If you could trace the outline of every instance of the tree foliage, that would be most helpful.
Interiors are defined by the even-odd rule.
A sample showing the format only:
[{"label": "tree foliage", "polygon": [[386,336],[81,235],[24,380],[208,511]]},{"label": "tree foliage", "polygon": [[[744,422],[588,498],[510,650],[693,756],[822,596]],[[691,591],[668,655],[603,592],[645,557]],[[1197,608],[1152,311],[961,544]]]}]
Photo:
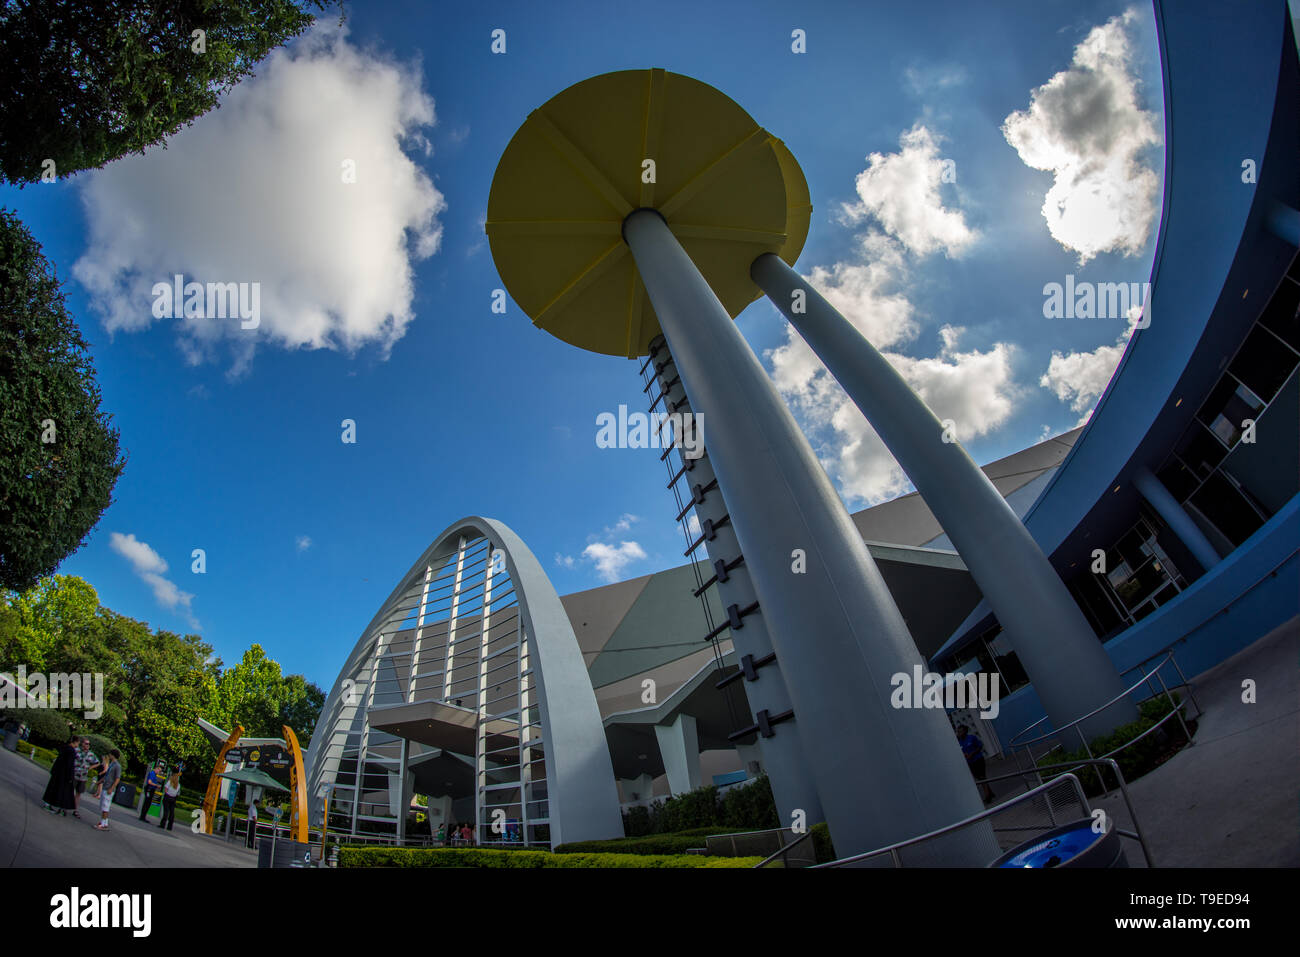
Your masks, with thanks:
[{"label": "tree foliage", "polygon": [[100,407],[100,394],[85,341],[65,306],[64,295],[53,269],[32,236],[10,210],[0,209],[0,586],[23,591],[54,570],[65,557],[76,550],[111,501],[111,492],[126,463],[119,455],[119,434]]},{"label": "tree foliage", "polygon": [[125,154],[143,152],[218,105],[218,98],[245,77],[269,51],[304,31],[314,21],[307,8],[326,9],[327,0],[98,0],[18,0],[0,5],[0,57],[9,78],[0,106],[0,178],[20,184],[38,181],[52,159],[57,177],[100,166]]},{"label": "tree foliage", "polygon": [[200,717],[228,730],[241,723],[247,736],[280,737],[284,723],[293,727],[305,749],[324,702],[324,691],[300,675],[283,676],[280,664],[267,656],[261,646],[254,643],[235,666],[225,669],[202,638],[160,630],[99,605],[94,588],[75,576],[55,576],[22,593],[0,591],[0,670],[14,675],[23,664],[29,673],[99,673],[105,675],[103,717],[88,720],[83,713],[18,708],[8,714],[39,729],[43,742],[53,729],[62,735],[70,722],[79,733],[94,733],[117,744],[124,754],[128,771],[138,773],[151,760],[186,763],[191,784],[201,785],[212,767],[213,749],[197,724]]}]

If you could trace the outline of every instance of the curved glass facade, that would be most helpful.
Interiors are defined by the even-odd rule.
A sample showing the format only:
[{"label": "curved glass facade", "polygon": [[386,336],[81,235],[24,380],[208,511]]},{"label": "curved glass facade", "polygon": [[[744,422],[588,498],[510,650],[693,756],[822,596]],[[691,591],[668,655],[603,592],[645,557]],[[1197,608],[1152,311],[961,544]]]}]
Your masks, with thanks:
[{"label": "curved glass facade", "polygon": [[[621,828],[609,757],[593,693],[572,631],[551,586],[531,555],[505,526],[483,519],[467,519],[445,532],[407,574],[373,620],[343,668],[326,703],[309,756],[308,782],[316,821],[328,791],[330,833],[380,836],[410,842],[438,837],[439,828],[470,828],[478,845],[547,845],[558,839],[556,776],[567,778],[569,832],[596,830],[600,836],[615,836]],[[543,661],[563,686],[564,713],[551,720],[543,684]],[[579,817],[582,805],[602,805],[594,820]],[[568,760],[554,761],[554,748],[566,747]]]}]

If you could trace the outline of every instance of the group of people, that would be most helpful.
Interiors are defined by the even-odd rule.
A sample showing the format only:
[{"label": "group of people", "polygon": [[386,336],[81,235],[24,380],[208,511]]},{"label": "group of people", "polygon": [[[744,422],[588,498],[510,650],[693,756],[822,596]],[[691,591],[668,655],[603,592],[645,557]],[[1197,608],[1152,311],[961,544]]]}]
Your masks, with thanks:
[{"label": "group of people", "polygon": [[98,830],[109,830],[108,820],[113,795],[121,778],[120,751],[112,748],[103,758],[92,752],[90,738],[74,734],[58,751],[50,773],[50,778],[43,796],[43,807],[53,814],[66,816],[70,809],[75,818],[80,818],[79,810],[80,796],[88,790],[91,771],[97,773],[91,795],[99,799],[100,821],[95,825]]},{"label": "group of people", "polygon": [[[100,814],[96,829],[108,831],[113,796],[122,778],[121,755],[118,749],[111,749],[102,758],[92,751],[90,738],[74,734],[58,751],[50,772],[50,778],[43,796],[43,807],[52,814],[64,816],[71,810],[73,817],[80,818],[79,808],[80,798],[89,788],[93,797],[98,799]],[[176,800],[180,793],[180,769],[167,778],[161,761],[148,772],[140,813],[140,821],[146,820],[154,793],[161,788],[163,795],[160,828],[172,830]],[[93,786],[89,783],[93,771],[95,775]]]},{"label": "group of people", "polygon": [[170,776],[166,775],[163,763],[159,760],[149,771],[146,777],[144,795],[141,804],[139,819],[145,822],[155,794],[162,790],[162,806],[158,828],[171,830],[174,823],[175,805],[181,789],[180,783],[181,769],[177,768]]},{"label": "group of people", "polygon": [[474,829],[468,822],[459,826],[453,822],[449,829],[445,822],[438,826],[436,838],[439,842],[453,846],[466,846],[474,843]]}]

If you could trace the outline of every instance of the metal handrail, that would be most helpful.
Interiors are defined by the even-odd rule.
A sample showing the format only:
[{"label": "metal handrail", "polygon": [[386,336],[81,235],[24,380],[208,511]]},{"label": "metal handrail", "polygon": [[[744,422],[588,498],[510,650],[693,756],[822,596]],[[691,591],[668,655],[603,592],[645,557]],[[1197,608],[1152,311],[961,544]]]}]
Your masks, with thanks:
[{"label": "metal handrail", "polygon": [[1025,748],[1045,739],[1059,736],[1091,717],[1109,708],[1122,698],[1130,694],[1143,684],[1148,683],[1153,675],[1157,674],[1164,665],[1173,659],[1173,651],[1169,650],[1155,668],[1145,674],[1133,684],[1093,710],[1060,728],[1026,741],[1017,741],[1020,737],[1050,719],[1046,715],[1020,731],[1009,740],[1008,747],[1012,749]]},{"label": "metal handrail", "polygon": [[[1043,757],[1064,746],[1061,736],[1072,728],[1079,737],[1083,749],[1089,758],[1094,758],[1090,744],[1081,728],[1081,722],[1107,709],[1145,684],[1152,688],[1152,699],[1160,695],[1149,682],[1154,675],[1171,705],[1171,711],[1146,731],[1102,756],[1109,757],[1122,751],[1164,724],[1172,716],[1177,716],[1189,745],[1193,743],[1191,732],[1181,713],[1185,703],[1177,701],[1160,673],[1166,664],[1172,663],[1182,682],[1174,689],[1186,689],[1188,697],[1197,707],[1197,718],[1203,713],[1195,699],[1190,686],[1174,658],[1174,652],[1169,648],[1156,665],[1130,686],[1102,705],[1061,728],[1025,741],[1016,742],[1019,738],[1047,720],[1045,716],[1022,730],[1010,739],[1007,745],[1015,756],[1018,769],[1021,750],[1028,753],[1031,765],[1038,760],[1031,749],[1036,742],[1056,738],[1058,742],[1044,752]],[[1095,768],[1103,793],[1110,793],[1103,776]]]},{"label": "metal handrail", "polygon": [[1068,768],[1072,770],[1084,765],[1107,766],[1114,771],[1118,786],[1133,823],[1134,832],[1129,832],[1117,827],[1116,832],[1125,837],[1137,840],[1141,847],[1148,867],[1155,867],[1153,857],[1145,839],[1120,766],[1113,758],[1105,756],[1098,758],[1036,766],[1033,770],[1019,771],[978,780],[977,784],[988,784],[995,781],[1036,776],[1041,785],[1049,783],[1062,775],[1055,775],[1044,783],[1041,771],[1057,768]]},{"label": "metal handrail", "polygon": [[[812,835],[812,831],[808,829],[805,833],[789,844],[785,845],[777,851],[754,866],[754,869],[763,868],[770,862],[776,858],[785,856],[793,848],[804,841],[809,839]],[[752,832],[755,833],[763,833],[761,832]],[[779,829],[783,831],[786,829]]]},{"label": "metal handrail", "polygon": [[817,868],[839,867],[889,853],[893,859],[896,867],[902,867],[898,853],[900,849],[936,838],[989,818],[1016,805],[1030,800],[1058,785],[1062,779],[1068,779],[1072,782],[1081,805],[1087,815],[1091,815],[1091,808],[1078,777],[1071,773],[1066,772],[1035,788],[1006,802],[955,823],[913,838],[871,851],[813,866]]}]

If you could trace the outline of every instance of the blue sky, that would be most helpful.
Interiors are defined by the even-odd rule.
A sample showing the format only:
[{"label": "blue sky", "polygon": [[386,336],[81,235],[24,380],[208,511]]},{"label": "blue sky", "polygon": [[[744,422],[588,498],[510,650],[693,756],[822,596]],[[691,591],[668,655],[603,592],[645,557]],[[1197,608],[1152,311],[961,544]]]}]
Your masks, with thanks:
[{"label": "blue sky", "polygon": [[[894,360],[982,464],[1071,428],[1086,416],[1122,353],[1126,319],[1046,320],[1042,287],[1052,281],[1145,282],[1149,277],[1162,193],[1164,128],[1154,23],[1148,5],[1073,2],[881,4],[695,3],[500,3],[489,5],[374,2],[352,5],[344,32],[329,22],[266,62],[213,112],[160,148],[57,183],[0,189],[0,203],[16,209],[54,262],[93,351],[101,387],[130,458],[110,510],[62,572],[85,576],[108,606],[164,628],[198,631],[228,663],[256,640],[286,667],[328,687],[345,655],[400,576],[445,525],[475,512],[507,522],[533,547],[562,594],[681,563],[680,537],[656,452],[596,447],[596,415],[645,402],[635,363],[579,351],[535,329],[512,302],[503,317],[489,308],[499,281],[482,230],[492,173],[507,142],[529,111],[574,82],[608,70],[661,67],[714,84],[787,143],[804,168],[815,204],[810,238],[797,265]],[[738,319],[853,509],[894,496],[908,487],[878,442],[771,306],[760,300]],[[150,287],[179,273],[199,281],[260,282],[260,326],[245,331],[236,320],[154,318]],[[495,28],[506,30],[506,54],[489,52]],[[791,52],[792,30],[806,30],[807,53]],[[206,573],[191,573],[192,549],[206,551]],[[341,441],[343,419],[356,421],[356,443]],[[355,160],[357,183],[341,183],[344,161]]]}]

